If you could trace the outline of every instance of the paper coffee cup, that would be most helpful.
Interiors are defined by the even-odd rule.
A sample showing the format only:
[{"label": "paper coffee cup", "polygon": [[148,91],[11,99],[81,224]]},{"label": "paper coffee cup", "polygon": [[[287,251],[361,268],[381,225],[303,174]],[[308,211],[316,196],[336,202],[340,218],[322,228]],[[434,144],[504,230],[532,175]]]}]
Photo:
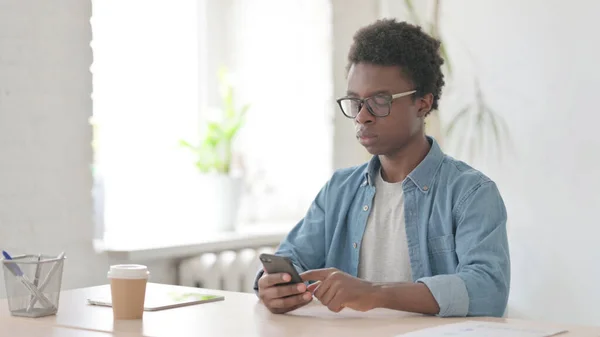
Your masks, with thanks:
[{"label": "paper coffee cup", "polygon": [[108,278],[110,279],[111,289],[112,304],[114,319],[140,319],[143,317],[146,288],[147,281],[149,277],[149,272],[146,266],[142,265],[125,264],[125,265],[112,265],[108,273]]}]

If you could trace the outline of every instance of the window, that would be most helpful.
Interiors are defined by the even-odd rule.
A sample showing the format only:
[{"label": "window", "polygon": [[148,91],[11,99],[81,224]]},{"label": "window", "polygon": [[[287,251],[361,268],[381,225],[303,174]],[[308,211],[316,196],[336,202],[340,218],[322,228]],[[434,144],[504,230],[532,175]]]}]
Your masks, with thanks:
[{"label": "window", "polygon": [[96,131],[96,177],[103,185],[104,203],[97,208],[104,218],[103,237],[120,237],[137,233],[159,237],[170,233],[202,234],[202,208],[212,206],[197,204],[197,193],[203,187],[195,185],[197,173],[190,154],[179,146],[179,139],[195,137],[204,114],[218,102],[216,86],[217,67],[224,65],[232,70],[237,80],[236,92],[240,102],[251,104],[246,124],[237,141],[244,166],[247,189],[240,212],[240,223],[295,222],[301,218],[318,191],[331,174],[333,105],[329,0],[304,1],[252,0],[220,1],[139,1],[95,0],[93,4],[92,28],[93,32],[94,120]]}]

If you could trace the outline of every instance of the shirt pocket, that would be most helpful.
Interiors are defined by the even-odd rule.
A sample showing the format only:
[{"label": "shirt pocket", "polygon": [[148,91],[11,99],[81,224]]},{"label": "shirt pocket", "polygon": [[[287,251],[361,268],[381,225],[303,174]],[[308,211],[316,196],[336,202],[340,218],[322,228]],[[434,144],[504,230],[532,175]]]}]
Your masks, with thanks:
[{"label": "shirt pocket", "polygon": [[451,274],[455,273],[458,262],[455,249],[455,242],[454,235],[447,235],[430,238],[428,240],[429,258],[432,271],[432,275],[447,274]]}]

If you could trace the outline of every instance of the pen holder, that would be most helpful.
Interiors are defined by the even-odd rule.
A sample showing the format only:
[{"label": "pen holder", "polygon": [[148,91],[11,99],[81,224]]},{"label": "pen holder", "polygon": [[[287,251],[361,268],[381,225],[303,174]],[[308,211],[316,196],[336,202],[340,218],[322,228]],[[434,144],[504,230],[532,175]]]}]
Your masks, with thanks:
[{"label": "pen holder", "polygon": [[3,259],[3,269],[9,310],[13,316],[36,317],[42,317],[56,314],[58,309],[62,278],[64,261],[64,253],[59,256],[35,255],[28,255],[16,256],[9,260]]}]

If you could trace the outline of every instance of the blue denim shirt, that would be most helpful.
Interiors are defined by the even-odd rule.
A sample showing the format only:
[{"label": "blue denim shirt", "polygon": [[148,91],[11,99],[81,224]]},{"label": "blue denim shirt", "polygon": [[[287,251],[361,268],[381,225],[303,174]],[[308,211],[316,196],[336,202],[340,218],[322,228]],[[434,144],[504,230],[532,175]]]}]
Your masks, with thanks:
[{"label": "blue denim shirt", "polygon": [[[426,157],[408,176],[403,182],[406,231],[413,281],[424,283],[432,293],[440,308],[439,316],[502,316],[506,308],[510,282],[510,262],[506,226],[507,216],[504,203],[494,182],[477,170],[444,154],[433,138],[428,137],[431,147]],[[299,272],[321,268],[333,267],[357,277],[361,242],[376,190],[374,184],[375,175],[380,166],[379,158],[375,155],[368,164],[336,171],[316,197],[305,216],[291,231],[279,246],[276,254],[290,257]]]}]

